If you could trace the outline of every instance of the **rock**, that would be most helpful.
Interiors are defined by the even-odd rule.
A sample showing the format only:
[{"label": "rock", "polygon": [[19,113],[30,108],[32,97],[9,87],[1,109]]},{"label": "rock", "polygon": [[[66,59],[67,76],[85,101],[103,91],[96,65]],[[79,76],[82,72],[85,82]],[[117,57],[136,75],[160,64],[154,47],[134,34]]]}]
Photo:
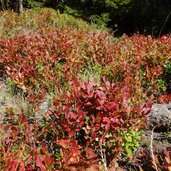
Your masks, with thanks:
[{"label": "rock", "polygon": [[41,103],[37,111],[36,113],[35,111],[35,116],[34,116],[38,121],[38,122],[41,126],[41,122],[46,118],[46,120],[50,119],[50,118],[47,114],[47,113],[50,109],[50,103],[47,101],[45,101]]},{"label": "rock", "polygon": [[152,105],[152,109],[147,119],[147,129],[151,129],[152,130],[155,126],[155,131],[162,132],[169,131],[171,128],[171,103],[158,104],[156,103]]},{"label": "rock", "polygon": [[45,112],[46,112],[50,109],[50,105],[49,102],[45,101],[40,105],[40,109],[44,111]]},{"label": "rock", "polygon": [[150,130],[146,130],[143,135],[142,137],[142,141],[141,142],[143,147],[144,147],[148,150],[152,149],[151,148],[151,142],[152,140],[152,145],[154,153],[155,152],[162,152],[166,149],[169,148],[171,148],[171,134],[170,132],[164,133],[153,132],[153,137],[152,135],[152,131]]},{"label": "rock", "polygon": [[[156,152],[162,152],[167,148],[171,148],[171,103],[165,103],[161,104],[157,103],[152,104],[152,108],[150,113],[148,116],[147,121],[147,125],[143,135],[141,143],[142,143],[141,147],[145,147],[148,150],[152,149],[151,148],[151,142],[152,140],[153,151]],[[153,132],[153,137],[152,135]]]}]

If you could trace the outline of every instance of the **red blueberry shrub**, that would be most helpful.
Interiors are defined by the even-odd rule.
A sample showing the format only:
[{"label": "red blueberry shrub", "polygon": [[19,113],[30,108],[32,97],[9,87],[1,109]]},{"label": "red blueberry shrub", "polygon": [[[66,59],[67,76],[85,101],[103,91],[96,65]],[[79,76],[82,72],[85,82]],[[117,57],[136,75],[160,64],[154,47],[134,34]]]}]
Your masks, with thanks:
[{"label": "red blueberry shrub", "polygon": [[[53,130],[56,137],[56,144],[60,146],[59,157],[60,157],[59,166],[61,169],[78,168],[81,170],[86,168],[91,165],[98,165],[102,160],[100,151],[103,147],[106,160],[107,165],[112,167],[112,160],[116,159],[123,159],[122,154],[126,151],[121,145],[125,139],[121,134],[122,130],[127,131],[131,128],[137,131],[144,126],[147,114],[149,113],[151,107],[151,103],[147,103],[134,95],[130,87],[117,82],[112,84],[105,79],[100,86],[92,86],[90,82],[81,83],[77,80],[74,80],[69,91],[53,98],[53,106],[51,111],[49,111],[51,130]],[[139,103],[134,104],[135,97]],[[56,90],[57,96],[59,93],[59,89]]]},{"label": "red blueberry shrub", "polygon": [[[41,113],[43,118],[36,118],[32,120],[29,116],[25,116],[23,110],[16,118],[11,110],[9,117],[0,124],[0,132],[0,169],[5,170],[12,168],[15,170],[62,170],[103,170],[107,168],[112,169],[116,168],[120,160],[134,160],[134,153],[137,147],[129,136],[143,129],[146,123],[146,117],[150,111],[153,99],[162,93],[159,88],[158,80],[162,78],[171,55],[171,40],[170,36],[164,36],[159,39],[155,39],[150,36],[143,36],[136,34],[131,37],[124,36],[116,40],[108,33],[98,33],[88,30],[81,31],[65,29],[57,29],[56,31],[42,32],[30,37],[23,36],[6,40],[0,39],[0,69],[3,75],[10,77],[13,82],[21,89],[26,92],[27,98],[33,109],[33,117],[39,108],[37,106],[42,103],[48,93],[53,95],[47,112]],[[80,79],[86,70],[94,66],[98,66],[100,78],[99,83]],[[164,96],[158,100],[163,101]],[[91,74],[93,78],[94,74],[94,70]],[[131,153],[127,152],[131,149]]]}]

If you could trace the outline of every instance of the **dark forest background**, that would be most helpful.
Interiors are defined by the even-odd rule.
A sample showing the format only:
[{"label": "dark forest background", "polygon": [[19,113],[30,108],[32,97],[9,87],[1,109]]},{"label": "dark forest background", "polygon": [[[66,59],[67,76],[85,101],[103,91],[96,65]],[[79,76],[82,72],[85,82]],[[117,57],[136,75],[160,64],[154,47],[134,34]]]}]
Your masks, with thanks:
[{"label": "dark forest background", "polygon": [[45,7],[50,7],[60,11],[60,12],[69,14],[76,17],[81,18],[86,21],[97,24],[100,27],[109,27],[114,31],[116,35],[120,35],[124,33],[131,35],[132,34],[138,32],[142,34],[149,34],[157,37],[163,34],[170,33],[171,29],[171,0],[0,0],[0,9],[3,10],[11,9],[17,11],[21,13],[23,9],[32,8],[38,9]]}]

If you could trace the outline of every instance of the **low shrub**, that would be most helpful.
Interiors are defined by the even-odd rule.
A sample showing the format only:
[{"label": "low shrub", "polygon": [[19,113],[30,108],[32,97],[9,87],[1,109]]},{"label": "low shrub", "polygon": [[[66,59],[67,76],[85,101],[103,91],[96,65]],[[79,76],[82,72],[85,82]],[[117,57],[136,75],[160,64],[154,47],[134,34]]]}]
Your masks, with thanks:
[{"label": "low shrub", "polygon": [[[89,81],[81,83],[76,79],[72,79],[71,89],[65,93],[61,92],[61,88],[56,87],[56,96],[53,97],[53,103],[48,111],[41,120],[36,119],[32,120],[26,118],[22,111],[15,120],[13,112],[9,112],[9,119],[1,127],[1,135],[3,138],[0,143],[2,169],[8,169],[13,166],[15,170],[19,169],[38,168],[45,170],[50,168],[60,170],[84,170],[91,167],[98,169],[104,166],[111,168],[114,167],[112,163],[113,160],[126,159],[133,156],[134,151],[138,148],[139,135],[138,131],[144,127],[147,114],[150,112],[151,104],[141,100],[141,97],[133,96],[131,87],[120,83],[110,83],[104,78],[100,86],[92,86]],[[140,103],[138,104],[134,103],[135,98]],[[137,140],[134,139],[136,136]]]},{"label": "low shrub", "polygon": [[[155,39],[150,36],[144,36],[136,34],[131,37],[125,35],[119,39],[114,39],[109,32],[103,31],[94,31],[87,29],[80,29],[60,28],[56,29],[47,26],[45,30],[39,31],[36,35],[14,37],[9,39],[0,39],[0,58],[1,74],[6,77],[10,77],[11,86],[17,87],[25,93],[25,97],[29,102],[32,108],[27,116],[22,110],[20,114],[16,114],[11,110],[7,111],[7,119],[2,122],[0,126],[0,133],[2,137],[0,141],[0,169],[8,170],[11,166],[17,170],[28,169],[55,170],[101,170],[119,168],[119,161],[130,164],[136,162],[135,153],[139,145],[141,134],[146,122],[146,117],[150,111],[153,100],[158,97],[162,101],[166,96],[168,102],[170,97],[164,87],[167,85],[166,78],[167,73],[170,73],[170,65],[171,39],[169,35],[164,36],[159,39]],[[40,19],[39,26],[51,20],[51,12],[47,12],[47,18]],[[43,102],[46,102],[47,107],[44,111],[40,109]],[[158,96],[162,94],[166,94],[163,96]]]}]

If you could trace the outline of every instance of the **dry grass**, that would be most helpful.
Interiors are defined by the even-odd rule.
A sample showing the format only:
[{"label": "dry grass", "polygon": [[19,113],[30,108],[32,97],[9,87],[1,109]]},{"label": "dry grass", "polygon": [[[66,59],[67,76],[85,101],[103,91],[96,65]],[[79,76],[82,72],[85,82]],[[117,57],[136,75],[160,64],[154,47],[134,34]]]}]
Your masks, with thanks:
[{"label": "dry grass", "polygon": [[6,110],[10,108],[13,108],[13,110],[16,114],[20,112],[22,108],[24,111],[24,112],[28,113],[30,108],[28,103],[24,98],[21,93],[19,93],[15,95],[13,95],[11,88],[6,84],[4,80],[1,80],[0,83],[0,123],[1,123],[5,116]]}]

